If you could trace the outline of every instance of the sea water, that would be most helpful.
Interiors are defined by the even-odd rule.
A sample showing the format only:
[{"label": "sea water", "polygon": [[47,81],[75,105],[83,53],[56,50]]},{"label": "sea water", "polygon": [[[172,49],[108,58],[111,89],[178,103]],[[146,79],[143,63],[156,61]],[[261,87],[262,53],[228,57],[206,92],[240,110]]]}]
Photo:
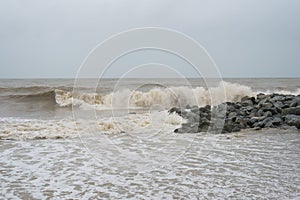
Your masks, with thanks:
[{"label": "sea water", "polygon": [[148,199],[175,198],[194,199],[217,198],[244,199],[296,199],[300,197],[300,139],[298,130],[266,129],[258,131],[246,130],[236,133],[215,135],[210,133],[186,134],[177,134],[173,132],[185,120],[175,114],[170,114],[166,111],[173,106],[217,104],[224,101],[222,94],[226,94],[226,101],[237,101],[245,95],[252,96],[258,93],[269,93],[300,94],[300,79],[227,79],[209,88],[206,81],[194,79],[185,80],[163,79],[152,80],[144,79],[133,79],[123,80],[122,87],[114,87],[119,80],[105,79],[95,86],[95,80],[87,79],[74,89],[74,80],[68,79],[44,80],[40,79],[30,80],[15,80],[8,79],[0,81],[0,159],[1,199],[44,199],[51,198],[74,199],[117,198]]}]

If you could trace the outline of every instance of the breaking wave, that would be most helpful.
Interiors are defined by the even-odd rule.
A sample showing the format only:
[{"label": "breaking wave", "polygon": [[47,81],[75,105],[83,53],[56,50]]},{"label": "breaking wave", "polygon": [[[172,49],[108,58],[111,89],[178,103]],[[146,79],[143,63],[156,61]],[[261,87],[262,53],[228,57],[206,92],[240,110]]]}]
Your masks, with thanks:
[{"label": "breaking wave", "polygon": [[[197,105],[201,106],[206,105],[216,105],[228,100],[232,102],[238,101],[245,96],[254,96],[259,93],[267,93],[300,94],[300,89],[294,92],[288,91],[258,91],[256,92],[252,91],[250,87],[243,85],[223,81],[216,87],[211,88],[199,87],[192,88],[186,86],[162,88],[155,87],[146,91],[135,91],[127,90],[115,91],[107,94],[78,92],[71,92],[70,88],[51,89],[46,87],[35,87],[29,88],[31,93],[27,94],[11,94],[0,98],[27,103],[33,102],[31,103],[43,102],[53,106],[57,105],[60,107],[66,107],[77,106],[84,109],[99,109],[97,110],[116,108],[147,108],[155,106],[159,106],[161,108],[167,109],[174,106],[181,107],[188,105]],[[39,91],[36,93],[32,93],[32,91]],[[23,87],[22,91],[25,90]]]},{"label": "breaking wave", "polygon": [[217,87],[207,89],[203,87],[190,88],[185,86],[164,88],[153,88],[146,92],[125,90],[112,92],[108,94],[86,93],[73,93],[66,91],[55,89],[55,95],[56,103],[63,107],[66,106],[78,106],[87,107],[92,106],[97,109],[111,108],[112,107],[117,108],[130,107],[128,108],[160,106],[167,109],[173,106],[200,105],[208,105],[206,104],[214,105],[219,104],[225,101],[237,101],[246,95],[251,96],[253,93],[250,87],[245,86],[233,83],[223,82]]}]

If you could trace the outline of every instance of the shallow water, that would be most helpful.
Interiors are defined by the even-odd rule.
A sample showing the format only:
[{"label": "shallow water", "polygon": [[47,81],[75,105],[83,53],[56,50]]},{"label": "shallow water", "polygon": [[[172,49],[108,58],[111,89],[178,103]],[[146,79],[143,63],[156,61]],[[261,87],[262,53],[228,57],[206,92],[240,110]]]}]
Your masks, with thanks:
[{"label": "shallow water", "polygon": [[[43,140],[9,141],[0,141],[1,159],[0,157],[2,198],[23,198],[38,199],[52,197],[85,199],[90,198],[140,198],[144,199],[163,198],[184,198],[193,199],[200,198],[263,199],[298,199],[300,194],[300,162],[299,158],[300,140],[298,132],[271,129],[263,131],[246,131],[237,134],[221,135],[198,135],[193,143],[181,157],[160,167],[146,169],[138,171],[134,168],[120,168],[114,163],[129,164],[118,155],[110,162],[103,163],[97,158],[106,157],[107,151],[100,150],[91,154],[83,146],[79,139]],[[187,134],[181,137],[182,142],[186,141],[189,143],[193,135]],[[129,138],[125,136],[119,138],[120,142],[125,142]],[[138,155],[143,153],[136,148],[134,150]],[[161,158],[166,157],[162,153]],[[136,163],[130,163],[133,167]]]}]

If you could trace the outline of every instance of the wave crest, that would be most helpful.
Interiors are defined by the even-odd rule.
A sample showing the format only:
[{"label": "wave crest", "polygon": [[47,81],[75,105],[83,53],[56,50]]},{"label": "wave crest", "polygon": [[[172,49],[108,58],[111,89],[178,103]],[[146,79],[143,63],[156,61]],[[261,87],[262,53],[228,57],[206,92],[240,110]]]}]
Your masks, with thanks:
[{"label": "wave crest", "polygon": [[145,107],[160,106],[164,108],[169,108],[173,106],[200,105],[200,106],[209,104],[212,105],[216,105],[226,101],[238,101],[245,96],[252,96],[253,94],[250,87],[228,82],[221,82],[218,87],[210,88],[207,89],[203,87],[192,88],[184,86],[180,87],[158,88],[153,88],[146,92],[125,90],[112,92],[108,94],[86,93],[73,93],[56,89],[55,94],[56,103],[63,107],[66,106],[92,106],[96,108],[100,108],[122,107],[120,108],[128,107],[132,108],[137,107]]}]

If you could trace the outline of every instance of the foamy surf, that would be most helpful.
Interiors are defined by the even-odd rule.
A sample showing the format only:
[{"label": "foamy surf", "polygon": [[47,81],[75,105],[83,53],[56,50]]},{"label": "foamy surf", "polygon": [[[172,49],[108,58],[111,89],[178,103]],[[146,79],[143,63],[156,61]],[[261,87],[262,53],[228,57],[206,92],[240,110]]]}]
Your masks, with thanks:
[{"label": "foamy surf", "polygon": [[170,114],[166,111],[156,111],[143,114],[133,114],[116,117],[105,117],[92,120],[84,120],[80,119],[76,120],[71,119],[53,120],[24,119],[16,118],[0,118],[0,139],[5,140],[21,140],[44,139],[57,139],[78,137],[78,133],[83,137],[98,134],[114,134],[125,133],[148,132],[154,133],[155,132],[173,132],[174,129],[179,127],[184,120],[178,115],[174,113]]},{"label": "foamy surf", "polygon": [[77,135],[76,129],[75,122],[71,120],[46,120],[30,119],[8,118],[0,118],[0,139],[5,140],[16,140],[39,139],[58,139],[62,138],[73,137]]},{"label": "foamy surf", "polygon": [[104,118],[98,121],[98,125],[101,132],[109,134],[122,133],[126,133],[131,132],[129,133],[140,132],[152,132],[152,134],[155,132],[172,132],[174,128],[178,127],[184,122],[183,118],[175,113],[170,114],[166,111],[157,111],[149,113],[139,114],[132,114],[120,117],[116,117]]},{"label": "foamy surf", "polygon": [[179,87],[157,88],[153,88],[146,92],[125,90],[112,92],[108,94],[86,93],[74,93],[57,89],[55,91],[55,99],[57,104],[62,107],[71,106],[79,106],[83,108],[105,109],[114,107],[115,108],[143,108],[158,105],[166,109],[175,106],[197,105],[201,106],[206,105],[217,105],[225,101],[239,101],[242,97],[255,95],[252,91],[250,87],[234,83],[225,82],[223,81],[216,87],[206,89],[205,87],[197,87],[193,88],[184,86]]}]

